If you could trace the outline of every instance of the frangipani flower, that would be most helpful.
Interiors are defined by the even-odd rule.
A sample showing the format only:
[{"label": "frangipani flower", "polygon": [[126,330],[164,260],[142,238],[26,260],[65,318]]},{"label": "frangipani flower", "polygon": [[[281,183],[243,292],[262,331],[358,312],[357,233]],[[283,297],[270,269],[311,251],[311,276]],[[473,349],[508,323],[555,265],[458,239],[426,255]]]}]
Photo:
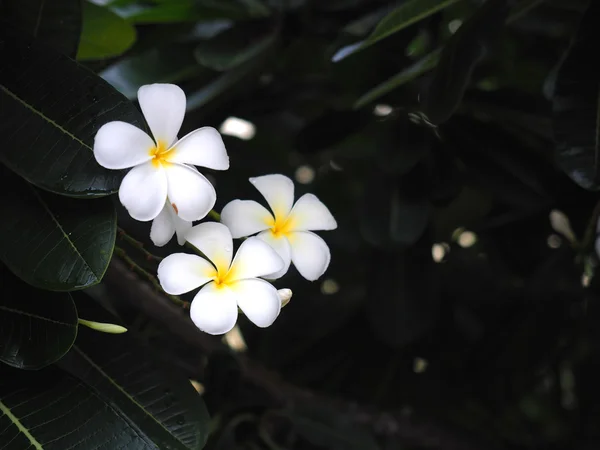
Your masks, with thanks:
[{"label": "frangipani flower", "polygon": [[156,218],[153,220],[150,233],[150,237],[155,246],[161,247],[167,244],[172,238],[175,233],[177,236],[178,245],[184,245],[186,241],[186,234],[192,227],[192,222],[181,219],[176,213],[168,198],[163,208]]},{"label": "frangipani flower", "polygon": [[162,260],[158,268],[158,278],[163,289],[169,294],[179,295],[203,286],[193,299],[190,309],[191,318],[198,328],[210,334],[224,334],[233,328],[237,320],[238,306],[248,318],[259,327],[266,327],[272,324],[280,312],[282,300],[277,291],[268,281],[257,278],[282,269],[283,261],[271,247],[259,239],[251,237],[242,243],[232,261],[233,251],[233,241],[230,231],[225,225],[215,222],[206,222],[193,227],[187,234],[187,240],[207,257],[211,262],[196,255],[180,253],[172,254]]},{"label": "frangipani flower", "polygon": [[277,174],[248,179],[266,200],[271,209],[272,214],[264,207],[255,201],[245,200],[233,200],[224,207],[221,213],[221,220],[230,230],[234,239],[258,233],[257,237],[266,242],[275,249],[285,264],[281,270],[268,275],[268,279],[275,279],[284,275],[292,262],[303,277],[310,281],[317,280],[326,270],[330,261],[330,251],[324,240],[309,230],[332,230],[337,228],[337,223],[327,207],[313,194],[305,194],[294,203],[294,184],[288,177]]},{"label": "frangipani flower", "polygon": [[121,169],[132,168],[123,179],[119,191],[119,199],[134,219],[141,221],[149,221],[157,217],[163,209],[168,196],[176,214],[185,221],[201,220],[212,208],[216,200],[216,194],[213,185],[193,166],[200,166],[218,170],[229,169],[229,159],[220,134],[213,127],[203,127],[188,134],[178,141],[177,135],[183,122],[186,105],[186,95],[178,86],[170,84],[152,84],[143,86],[137,91],[141,109],[153,135],[154,139],[135,126],[121,121],[108,122],[99,129],[94,142],[94,156],[100,165],[109,169]]}]

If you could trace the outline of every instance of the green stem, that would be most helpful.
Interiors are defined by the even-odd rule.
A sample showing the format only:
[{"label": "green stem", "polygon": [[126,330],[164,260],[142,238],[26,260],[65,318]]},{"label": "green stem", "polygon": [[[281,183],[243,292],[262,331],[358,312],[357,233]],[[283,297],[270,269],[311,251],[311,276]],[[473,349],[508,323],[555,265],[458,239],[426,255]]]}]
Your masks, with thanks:
[{"label": "green stem", "polygon": [[221,218],[220,214],[213,210],[211,210],[208,214],[207,216],[217,221],[220,221],[221,219]]},{"label": "green stem", "polygon": [[123,240],[139,251],[144,254],[144,255],[148,261],[153,261],[160,262],[163,258],[155,255],[150,252],[144,248],[144,244],[126,233],[122,228],[118,227],[117,229],[119,238]]},{"label": "green stem", "polygon": [[596,238],[596,234],[597,224],[600,217],[600,200],[596,205],[593,211],[589,222],[580,245],[580,249],[585,251],[593,248]]},{"label": "green stem", "polygon": [[116,255],[126,263],[129,265],[130,269],[151,283],[155,288],[157,290],[162,293],[167,297],[174,303],[185,308],[189,307],[189,302],[184,301],[180,297],[168,294],[163,290],[161,286],[156,277],[138,265],[134,260],[130,258],[122,248],[115,246],[114,253]]}]

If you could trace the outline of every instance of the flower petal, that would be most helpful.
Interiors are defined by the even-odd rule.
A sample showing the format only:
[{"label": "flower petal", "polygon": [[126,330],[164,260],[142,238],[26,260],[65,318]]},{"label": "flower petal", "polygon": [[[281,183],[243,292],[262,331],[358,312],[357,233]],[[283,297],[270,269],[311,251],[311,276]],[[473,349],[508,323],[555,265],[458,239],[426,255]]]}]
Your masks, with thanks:
[{"label": "flower petal", "polygon": [[167,244],[172,238],[175,233],[175,227],[168,210],[173,208],[169,205],[168,200],[159,214],[152,222],[150,234],[150,238],[155,246],[161,247]]},{"label": "flower petal", "polygon": [[311,232],[298,231],[289,233],[288,237],[291,245],[292,257],[292,262],[302,276],[309,281],[315,281],[325,272],[329,265],[330,261],[330,251],[324,240],[317,235]]},{"label": "flower petal", "polygon": [[220,270],[226,272],[230,265],[233,253],[233,242],[231,234],[228,228],[223,224],[216,222],[205,222],[192,227],[186,236],[187,241],[199,250]]},{"label": "flower petal", "polygon": [[183,164],[191,164],[197,166],[205,167],[216,170],[227,170],[229,167],[229,158],[221,136],[215,128],[209,127],[203,127],[188,134],[178,141],[174,145],[165,156],[168,161]]},{"label": "flower petal", "polygon": [[281,308],[281,302],[277,290],[269,282],[258,279],[248,279],[238,281],[232,284],[230,288],[234,293],[236,297],[238,305],[245,315],[256,325],[263,328],[271,325],[278,316]]},{"label": "flower petal", "polygon": [[170,204],[168,209],[171,220],[174,226],[177,237],[178,244],[182,246],[186,243],[186,238],[187,234],[192,227],[192,221],[186,221],[177,216],[173,208]]},{"label": "flower petal", "polygon": [[127,173],[122,182],[119,191],[119,198],[124,207],[127,209],[131,217],[139,221],[149,221],[157,217],[164,206],[167,196],[167,178],[164,170],[161,166],[156,167],[150,161],[133,168]]},{"label": "flower petal", "polygon": [[257,235],[258,238],[267,243],[270,247],[274,249],[284,262],[284,266],[278,271],[270,274],[264,275],[264,278],[272,280],[278,279],[288,272],[291,261],[291,246],[286,236],[277,236],[272,233],[270,229]]},{"label": "flower petal", "polygon": [[274,249],[264,242],[256,237],[251,237],[242,242],[231,265],[232,275],[233,280],[238,280],[263,276],[277,272],[282,269],[284,262]]},{"label": "flower petal", "polygon": [[143,131],[133,125],[119,121],[114,121],[105,124],[99,129],[94,139],[93,151],[97,162],[102,166],[109,169],[123,169],[132,167],[148,161],[151,159],[150,151],[155,145],[151,138]]},{"label": "flower petal", "polygon": [[221,222],[229,228],[232,234],[233,238],[238,238],[248,236],[264,230],[270,227],[268,223],[273,222],[272,214],[264,207],[255,201],[249,200],[233,200],[226,205],[221,212]]},{"label": "flower petal", "polygon": [[295,204],[290,213],[290,223],[294,231],[323,230],[332,230],[337,228],[337,222],[328,209],[314,194],[304,194]]},{"label": "flower petal", "polygon": [[214,188],[210,181],[196,170],[186,165],[167,163],[165,167],[166,176],[168,181],[168,196],[178,216],[182,219],[188,221],[192,221],[201,219],[207,215],[214,205],[216,201],[216,193]]},{"label": "flower petal", "polygon": [[263,196],[267,201],[276,218],[285,218],[289,213],[292,207],[294,199],[294,184],[288,177],[278,174],[272,174],[248,179]]},{"label": "flower petal", "polygon": [[177,140],[177,134],[181,127],[185,113],[186,105],[186,96],[182,89],[176,85],[156,83],[140,87],[138,91],[138,100],[144,116],[151,130],[157,144],[161,141],[168,148]]},{"label": "flower petal", "polygon": [[200,290],[193,300],[190,307],[190,316],[192,320],[199,329],[207,333],[214,335],[225,334],[233,328],[237,320],[238,312],[238,308],[236,296],[228,287],[223,286],[217,287],[215,283],[209,283]]},{"label": "flower petal", "polygon": [[159,280],[162,287],[168,294],[177,295],[183,294],[195,289],[205,284],[213,279],[216,274],[214,267],[207,261],[199,256],[182,253],[176,253],[168,256],[162,260],[158,267],[157,274]]}]

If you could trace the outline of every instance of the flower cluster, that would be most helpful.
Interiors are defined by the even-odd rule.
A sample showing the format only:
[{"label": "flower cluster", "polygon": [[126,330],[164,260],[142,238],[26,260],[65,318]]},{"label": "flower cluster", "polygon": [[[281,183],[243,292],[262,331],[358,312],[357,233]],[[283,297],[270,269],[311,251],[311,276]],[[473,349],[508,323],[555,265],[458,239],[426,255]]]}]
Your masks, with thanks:
[{"label": "flower cluster", "polygon": [[[232,329],[237,320],[238,308],[258,327],[268,327],[278,317],[281,307],[292,296],[289,289],[277,290],[268,280],[280,279],[287,271],[292,263],[303,277],[311,281],[317,280],[328,269],[331,253],[325,241],[311,231],[336,229],[336,221],[325,205],[313,194],[305,194],[294,203],[294,184],[288,177],[276,174],[251,178],[250,182],[265,199],[271,211],[256,202],[248,200],[233,200],[222,209],[221,222],[192,223],[205,218],[216,204],[216,192],[211,182],[198,171],[197,166],[215,170],[228,170],[229,158],[223,141],[218,131],[211,127],[200,128],[179,139],[178,135],[185,115],[187,97],[178,86],[170,84],[153,84],[140,87],[138,94],[139,104],[153,137],[133,125],[118,121],[106,123],[99,129],[94,142],[94,156],[100,165],[109,169],[130,169],[119,187],[119,199],[133,219],[140,221],[152,221],[150,237],[155,246],[165,246],[176,234],[179,245],[190,244],[197,254],[177,253],[167,256],[158,266],[158,279],[165,293],[179,295],[200,288],[190,305],[190,317],[199,329],[211,334],[223,334]],[[234,257],[233,238],[244,238]]]}]

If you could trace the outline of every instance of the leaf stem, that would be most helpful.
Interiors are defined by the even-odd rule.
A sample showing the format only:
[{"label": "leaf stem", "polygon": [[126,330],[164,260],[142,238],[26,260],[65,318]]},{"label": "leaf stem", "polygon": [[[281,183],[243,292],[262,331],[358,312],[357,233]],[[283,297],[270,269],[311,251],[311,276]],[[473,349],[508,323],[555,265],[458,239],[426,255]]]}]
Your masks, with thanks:
[{"label": "leaf stem", "polygon": [[144,254],[144,255],[148,261],[154,261],[159,262],[163,260],[164,258],[155,255],[148,251],[144,246],[144,244],[126,233],[126,231],[119,227],[117,229],[119,238],[123,240],[139,251]]},{"label": "leaf stem", "polygon": [[129,265],[130,269],[148,281],[154,286],[156,290],[162,293],[171,300],[171,301],[179,306],[186,308],[189,308],[189,302],[184,301],[180,297],[173,295],[167,294],[162,288],[156,277],[141,267],[131,258],[127,254],[122,248],[115,246],[114,253],[116,255],[126,263]]}]

